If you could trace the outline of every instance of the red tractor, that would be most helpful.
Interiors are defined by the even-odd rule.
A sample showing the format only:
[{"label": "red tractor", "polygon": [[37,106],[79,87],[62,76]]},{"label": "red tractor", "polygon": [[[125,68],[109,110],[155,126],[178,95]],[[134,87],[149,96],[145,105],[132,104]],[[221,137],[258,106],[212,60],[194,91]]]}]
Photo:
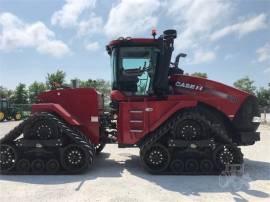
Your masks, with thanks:
[{"label": "red tractor", "polygon": [[174,40],[177,35],[175,30],[167,30],[157,38],[153,32],[153,38],[119,38],[110,42],[106,47],[111,59],[112,77],[111,112],[104,112],[103,96],[93,88],[71,88],[59,89],[41,93],[38,98],[39,102],[32,106],[32,115],[11,131],[0,140],[1,146],[0,168],[3,174],[14,174],[45,173],[58,174],[80,173],[88,169],[93,162],[95,155],[100,152],[107,143],[117,143],[119,148],[134,147],[140,147],[140,157],[144,166],[150,173],[159,174],[216,174],[220,172],[228,165],[243,163],[243,156],[238,146],[251,145],[260,139],[260,134],[256,131],[259,125],[255,120],[259,115],[257,101],[254,96],[218,82],[196,77],[184,75],[182,70],[178,68],[179,58],[186,54],[177,54],[175,62],[171,62],[171,58],[174,47]]}]

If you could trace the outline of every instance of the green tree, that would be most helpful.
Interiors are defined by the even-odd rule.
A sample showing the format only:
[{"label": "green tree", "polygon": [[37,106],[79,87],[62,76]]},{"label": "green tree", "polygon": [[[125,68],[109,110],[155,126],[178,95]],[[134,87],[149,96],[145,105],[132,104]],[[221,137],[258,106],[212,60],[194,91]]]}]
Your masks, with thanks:
[{"label": "green tree", "polygon": [[208,77],[207,73],[197,72],[195,72],[190,75],[193,76],[204,78],[208,78]]},{"label": "green tree", "polygon": [[235,81],[233,85],[237,88],[243,90],[252,94],[255,94],[256,87],[254,85],[254,81],[250,79],[250,78],[246,76],[246,77],[243,78],[236,81],[236,83]]},{"label": "green tree", "polygon": [[6,88],[2,86],[0,86],[0,98],[6,98],[10,99],[12,96],[14,92],[13,91]]},{"label": "green tree", "polygon": [[29,93],[29,99],[30,103],[35,103],[37,101],[37,97],[40,93],[45,91],[46,89],[46,85],[44,83],[35,81],[35,82],[30,85],[28,89]]},{"label": "green tree", "polygon": [[46,83],[49,89],[50,88],[52,90],[56,89],[58,85],[59,86],[62,86],[64,84],[65,80],[66,74],[65,72],[61,70],[58,70],[54,73],[49,74],[48,72],[46,79]]},{"label": "green tree", "polygon": [[80,81],[80,86],[83,87],[89,87],[94,88],[101,92],[102,94],[106,95],[110,93],[111,89],[110,83],[109,82],[104,80],[105,79],[99,79],[95,80],[89,79],[85,81]]},{"label": "green tree", "polygon": [[16,104],[27,104],[28,102],[28,93],[26,87],[26,85],[21,83],[19,83],[15,90],[14,95],[12,98],[12,101]]},{"label": "green tree", "polygon": [[99,79],[95,80],[89,79],[85,81],[80,81],[80,87],[89,87],[94,88],[98,91],[102,93],[104,96],[105,101],[105,105],[108,105],[110,100],[110,98],[111,86],[109,81],[105,81],[104,79]]},{"label": "green tree", "polygon": [[259,105],[261,108],[265,107],[269,107],[270,105],[270,84],[268,88],[269,89],[264,88],[260,88],[256,93],[256,95],[258,99]]}]

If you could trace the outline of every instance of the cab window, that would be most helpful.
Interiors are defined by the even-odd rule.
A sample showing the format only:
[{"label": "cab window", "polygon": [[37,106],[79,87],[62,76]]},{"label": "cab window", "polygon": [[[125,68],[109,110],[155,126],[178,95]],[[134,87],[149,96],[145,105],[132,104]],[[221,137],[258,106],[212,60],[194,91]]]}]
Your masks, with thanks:
[{"label": "cab window", "polygon": [[144,95],[148,93],[150,89],[151,79],[153,75],[156,63],[156,57],[154,53],[154,48],[150,47],[121,47],[119,53],[119,63],[118,67],[119,83],[122,90],[125,91],[134,93],[136,95]]}]

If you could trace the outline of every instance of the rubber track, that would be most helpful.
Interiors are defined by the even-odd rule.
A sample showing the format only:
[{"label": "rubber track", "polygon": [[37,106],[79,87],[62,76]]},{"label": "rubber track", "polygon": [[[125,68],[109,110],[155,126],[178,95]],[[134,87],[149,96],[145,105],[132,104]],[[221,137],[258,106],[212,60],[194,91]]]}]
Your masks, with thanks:
[{"label": "rubber track", "polygon": [[[53,114],[45,112],[40,112],[42,113],[36,113],[32,115],[26,120],[21,123],[7,134],[0,140],[0,144],[6,144],[11,143],[22,134],[24,130],[29,130],[32,124],[36,121],[40,119],[47,118],[57,123],[61,133],[68,136],[73,142],[72,144],[77,144],[81,146],[88,151],[89,155],[88,164],[87,168],[89,168],[91,164],[92,166],[94,156],[95,154],[95,147],[90,141],[84,134],[74,127],[68,125]],[[2,170],[2,174],[51,174],[51,173],[44,172],[40,173],[33,173],[29,172],[25,173],[18,171],[14,171],[14,167],[11,171],[3,172]],[[62,169],[58,172],[53,174],[78,174],[82,172],[77,173],[73,171],[73,172],[66,171]],[[19,161],[20,159],[16,160]]]},{"label": "rubber track", "polygon": [[[140,158],[144,149],[145,149],[156,143],[170,131],[181,119],[192,118],[193,118],[190,114],[190,112],[193,112],[201,116],[201,120],[206,126],[206,127],[210,129],[211,134],[213,134],[215,138],[221,140],[220,144],[227,144],[232,146],[236,148],[239,153],[241,158],[243,158],[243,154],[242,154],[240,149],[232,142],[232,140],[227,133],[224,127],[219,124],[215,124],[211,123],[208,119],[195,109],[183,113],[179,113],[173,116],[169,119],[153,132],[150,134],[146,136],[146,138],[139,142],[138,145],[140,149]],[[148,170],[151,174],[166,175],[215,175],[220,173],[219,171],[207,172],[181,172],[175,173],[170,171],[156,172],[152,172]],[[169,169],[168,167],[167,170]]]},{"label": "rubber track", "polygon": [[32,115],[27,119],[22,122],[8,133],[2,138],[0,140],[0,144],[4,144],[12,141],[19,137],[22,133],[24,128],[28,125],[33,121],[34,121],[35,117],[35,114]]}]

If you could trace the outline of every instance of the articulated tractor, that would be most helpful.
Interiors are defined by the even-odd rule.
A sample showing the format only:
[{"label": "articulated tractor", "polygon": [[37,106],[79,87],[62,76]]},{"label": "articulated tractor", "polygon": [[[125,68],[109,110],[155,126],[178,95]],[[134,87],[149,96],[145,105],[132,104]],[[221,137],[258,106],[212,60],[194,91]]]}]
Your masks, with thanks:
[{"label": "articulated tractor", "polygon": [[138,147],[140,151],[140,161],[147,171],[153,174],[217,174],[224,170],[227,165],[241,165],[243,161],[243,154],[238,146],[251,145],[260,140],[260,134],[256,131],[259,125],[258,119],[259,113],[256,97],[248,93],[212,80],[186,75],[178,66],[180,58],[187,56],[182,53],[176,55],[175,60],[171,61],[172,54],[174,49],[174,41],[177,36],[176,30],[166,30],[158,38],[153,31],[153,37],[147,38],[119,38],[110,42],[106,47],[111,59],[112,83],[110,110],[105,112],[104,103],[104,96],[93,88],[61,88],[41,93],[38,97],[38,102],[32,105],[32,115],[3,137],[0,141],[0,168],[2,174],[77,174],[88,170],[94,162],[95,155],[102,151],[106,144],[118,144],[118,148]]}]

